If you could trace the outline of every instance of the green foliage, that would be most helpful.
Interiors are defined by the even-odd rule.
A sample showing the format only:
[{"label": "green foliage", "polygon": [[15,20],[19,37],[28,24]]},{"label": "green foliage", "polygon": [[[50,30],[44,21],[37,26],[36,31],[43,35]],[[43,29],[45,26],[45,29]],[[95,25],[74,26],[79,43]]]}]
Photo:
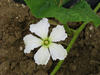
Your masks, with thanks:
[{"label": "green foliage", "polygon": [[71,9],[67,9],[63,7],[60,6],[66,2],[63,2],[61,3],[59,2],[63,0],[25,0],[26,4],[28,5],[30,9],[32,14],[36,17],[38,18],[49,17],[54,17],[60,21],[61,23],[65,24],[69,21],[72,22],[77,21],[75,22],[83,21],[87,23],[91,21],[95,26],[96,27],[98,27],[100,23],[100,19],[98,15],[95,14],[87,3],[86,1],[82,0],[77,3],[79,4],[77,4],[73,7]]}]

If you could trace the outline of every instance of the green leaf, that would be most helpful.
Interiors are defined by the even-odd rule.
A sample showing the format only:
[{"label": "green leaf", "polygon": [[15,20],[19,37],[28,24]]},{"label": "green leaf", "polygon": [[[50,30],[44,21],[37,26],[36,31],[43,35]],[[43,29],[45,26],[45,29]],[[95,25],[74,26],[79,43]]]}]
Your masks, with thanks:
[{"label": "green leaf", "polygon": [[82,21],[87,22],[87,23],[91,21],[95,26],[96,27],[98,27],[100,23],[100,19],[98,15],[95,14],[87,3],[86,1],[82,0],[77,3],[79,4],[77,4],[73,7],[71,9],[67,9],[63,7],[59,7],[58,2],[58,0],[25,0],[26,4],[28,5],[30,9],[32,14],[36,17],[38,18],[49,17],[54,17],[60,21],[61,23],[65,24],[69,21],[72,22],[76,21],[77,22]]}]

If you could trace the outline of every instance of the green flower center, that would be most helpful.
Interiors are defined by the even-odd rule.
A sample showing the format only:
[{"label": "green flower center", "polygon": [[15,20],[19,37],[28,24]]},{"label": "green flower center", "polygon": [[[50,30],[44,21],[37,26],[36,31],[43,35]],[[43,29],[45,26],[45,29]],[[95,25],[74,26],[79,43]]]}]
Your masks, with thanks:
[{"label": "green flower center", "polygon": [[46,47],[50,47],[48,46],[52,43],[51,42],[48,38],[44,40],[43,39],[42,45]]}]

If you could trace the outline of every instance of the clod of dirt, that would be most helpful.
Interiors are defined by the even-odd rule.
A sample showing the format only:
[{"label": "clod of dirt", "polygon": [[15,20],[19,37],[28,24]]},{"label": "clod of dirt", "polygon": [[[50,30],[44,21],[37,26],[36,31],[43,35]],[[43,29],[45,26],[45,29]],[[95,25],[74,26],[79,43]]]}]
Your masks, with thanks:
[{"label": "clod of dirt", "polygon": [[34,53],[32,51],[29,53],[25,53],[25,56],[32,58],[34,57]]},{"label": "clod of dirt", "polygon": [[17,48],[16,50],[13,54],[13,49],[12,51],[13,55],[12,53],[12,57],[8,57],[13,61],[17,61],[17,62],[23,59],[24,55],[23,52],[19,52]]},{"label": "clod of dirt", "polygon": [[47,64],[48,65],[37,65],[37,69],[39,70],[43,70],[46,71],[50,69],[52,65],[52,59],[50,59]]},{"label": "clod of dirt", "polygon": [[34,61],[32,60],[28,60],[20,62],[20,67],[22,71],[26,74],[28,73],[31,74],[36,70],[36,65]]},{"label": "clod of dirt", "polygon": [[78,42],[79,46],[83,46],[84,44],[84,40],[83,39]]},{"label": "clod of dirt", "polygon": [[11,69],[14,69],[17,64],[17,62],[12,62],[11,65]]},{"label": "clod of dirt", "polygon": [[69,65],[69,69],[72,71],[75,71],[77,69],[77,65],[76,65],[72,63]]},{"label": "clod of dirt", "polygon": [[22,36],[22,31],[16,31],[15,34],[16,38],[18,39],[22,37],[21,34]]},{"label": "clod of dirt", "polygon": [[5,61],[1,64],[0,65],[0,73],[1,75],[6,73],[5,72],[9,70],[10,66],[10,62],[9,61]]},{"label": "clod of dirt", "polygon": [[34,75],[49,75],[47,73],[41,70],[39,71]]},{"label": "clod of dirt", "polygon": [[95,65],[100,64],[100,62],[95,60],[90,60],[90,65]]},{"label": "clod of dirt", "polygon": [[91,49],[91,55],[92,57],[96,57],[98,54],[98,53],[97,49]]},{"label": "clod of dirt", "polygon": [[75,49],[70,52],[69,50],[70,57],[71,56],[75,56],[75,55],[77,52],[77,48],[73,48]]},{"label": "clod of dirt", "polygon": [[0,52],[0,57],[7,57],[7,54],[10,52],[6,49],[2,49],[1,47]]},{"label": "clod of dirt", "polygon": [[79,57],[79,53],[77,53],[76,56]]},{"label": "clod of dirt", "polygon": [[9,36],[8,41],[8,43],[12,44],[16,41],[16,37],[14,36]]}]

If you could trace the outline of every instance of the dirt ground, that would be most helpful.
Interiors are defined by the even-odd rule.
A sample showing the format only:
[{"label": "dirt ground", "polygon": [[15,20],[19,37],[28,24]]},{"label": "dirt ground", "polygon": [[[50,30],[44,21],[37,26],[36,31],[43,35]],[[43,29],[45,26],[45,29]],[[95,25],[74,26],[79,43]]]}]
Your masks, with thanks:
[{"label": "dirt ground", "polygon": [[[25,46],[23,41],[23,37],[31,32],[29,30],[29,25],[28,25],[30,21],[34,21],[35,24],[40,19],[35,18],[30,12],[29,8],[26,6],[25,5],[16,3],[11,0],[0,0],[0,75],[49,75],[52,71],[59,61],[60,60],[54,61],[51,58],[48,63],[48,64],[44,66],[35,64],[33,57],[37,50],[38,49],[36,49],[32,51],[28,54],[24,54],[24,48]],[[84,29],[80,34],[74,44],[64,62],[59,70],[56,74],[57,75],[100,75],[100,26],[97,28],[96,29],[92,23],[88,23]],[[72,22],[68,22],[69,27],[76,29],[80,26],[80,23]],[[68,44],[70,44],[69,43],[73,36],[69,36],[64,42]],[[97,14],[100,15],[100,13]],[[53,27],[52,25],[51,27]],[[66,46],[65,47],[66,49]]]}]

